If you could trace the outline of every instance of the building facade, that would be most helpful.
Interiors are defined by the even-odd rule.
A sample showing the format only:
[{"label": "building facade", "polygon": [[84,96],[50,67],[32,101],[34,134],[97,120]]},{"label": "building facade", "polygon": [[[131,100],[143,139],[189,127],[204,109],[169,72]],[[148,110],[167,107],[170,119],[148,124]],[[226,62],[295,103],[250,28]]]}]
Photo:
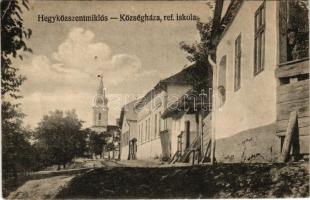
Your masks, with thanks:
[{"label": "building facade", "polygon": [[[292,5],[290,1],[260,1],[233,1],[221,19],[222,27],[225,27],[218,38],[216,50],[216,61],[214,64],[215,73],[213,73],[213,91],[216,91],[213,100],[213,120],[212,125],[217,139],[216,144],[215,156],[218,161],[241,162],[253,161],[262,162],[274,161],[281,150],[281,141],[276,134],[279,118],[279,87],[283,86],[283,82],[274,75],[283,62],[292,61],[292,52],[289,48],[290,36],[290,31],[295,30],[291,34],[301,34],[303,30],[293,25],[289,28],[287,23],[284,35],[285,43],[288,42],[284,50],[287,57],[286,61],[281,61],[281,56],[283,53],[281,30],[282,29],[281,22],[284,18],[286,22],[293,21],[294,16],[299,15],[295,13],[289,13],[288,8],[298,7],[298,4]],[[301,60],[295,56],[298,62],[305,62]],[[282,11],[284,3],[286,10]],[[305,99],[309,98],[306,93]],[[231,148],[226,148],[228,144]],[[305,2],[298,1],[303,4]]]},{"label": "building facade", "polygon": [[138,136],[137,121],[137,114],[134,108],[135,104],[136,104],[137,100],[136,100],[127,104],[122,108],[121,113],[120,119],[121,133],[121,156],[121,160],[133,160],[137,159],[137,140]]},{"label": "building facade", "polygon": [[171,145],[172,122],[170,118],[166,119],[162,119],[161,116],[167,106],[176,100],[192,86],[186,84],[180,83],[181,84],[175,83],[161,82],[157,87],[152,90],[145,96],[145,101],[141,100],[139,105],[135,108],[138,110],[137,122],[138,130],[138,144],[137,157],[140,159],[159,159],[166,157],[166,158],[170,157],[172,152],[171,147],[174,145]]},{"label": "building facade", "polygon": [[[162,80],[138,102],[135,108],[137,112],[137,127],[138,131],[137,146],[137,159],[154,159],[169,160],[176,150],[178,141],[175,139],[183,127],[178,130],[172,117],[162,117],[163,113],[181,97],[193,87],[193,85],[197,80],[199,76],[204,75],[204,73],[199,73],[200,68],[194,65],[191,65],[172,76]],[[190,134],[194,135],[194,123],[192,126],[188,126]],[[192,123],[193,120],[193,116],[188,117]],[[188,121],[186,117],[181,119],[186,121]]]}]

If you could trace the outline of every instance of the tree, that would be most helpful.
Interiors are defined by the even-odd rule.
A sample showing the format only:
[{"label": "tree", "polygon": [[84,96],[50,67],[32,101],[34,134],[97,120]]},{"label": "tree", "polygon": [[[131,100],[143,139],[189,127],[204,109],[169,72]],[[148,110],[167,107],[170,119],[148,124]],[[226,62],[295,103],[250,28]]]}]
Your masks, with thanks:
[{"label": "tree", "polygon": [[198,43],[197,41],[192,44],[186,44],[185,42],[181,42],[180,45],[181,49],[185,50],[188,54],[187,59],[192,62],[198,62],[205,63],[207,59],[208,51],[208,46],[210,45],[212,21],[210,18],[209,20],[206,24],[198,20],[196,24],[196,27],[199,33],[200,37],[200,41]]},{"label": "tree", "polygon": [[11,58],[19,57],[21,60],[23,57],[21,54],[22,51],[32,52],[31,48],[28,48],[24,40],[25,39],[29,39],[32,33],[31,29],[26,29],[23,25],[23,20],[21,16],[23,12],[21,4],[28,10],[28,0],[15,1],[15,0],[8,1],[6,0],[2,0],[1,3],[1,43],[2,47],[1,56],[1,91],[2,99],[7,93],[12,97],[17,98],[16,92],[18,92],[20,87],[22,83],[25,79],[25,77],[17,74],[18,70],[10,64],[12,63]]},{"label": "tree", "polygon": [[10,103],[7,98],[9,97],[13,100],[19,98],[18,94],[19,88],[26,77],[17,74],[18,70],[17,68],[12,66],[11,58],[18,58],[23,59],[21,53],[24,51],[31,52],[31,48],[28,48],[24,40],[30,38],[31,34],[31,30],[24,27],[23,24],[22,13],[24,8],[28,9],[28,0],[15,1],[1,0],[1,78],[1,95],[2,99],[1,103],[2,111],[2,159],[3,163],[2,167],[4,186],[4,195],[6,192],[7,188],[5,184],[9,182],[13,179],[16,185],[17,172],[29,169],[29,159],[31,147],[25,136],[26,132],[22,129],[22,118],[25,116],[18,110],[18,104]]},{"label": "tree", "polygon": [[56,110],[48,115],[44,116],[42,120],[38,125],[36,132],[36,137],[38,141],[38,146],[42,151],[42,160],[49,164],[57,164],[59,170],[61,164],[65,168],[66,164],[72,160],[75,156],[79,156],[84,151],[85,147],[84,136],[81,130],[82,125],[82,121],[78,119],[78,118],[74,110],[66,112],[65,115],[62,111]]},{"label": "tree", "polygon": [[108,143],[107,139],[110,137],[107,133],[101,133],[99,134],[94,131],[91,131],[89,137],[89,141],[90,153],[96,156],[99,155],[101,156],[102,155],[105,148]]},{"label": "tree", "polygon": [[105,141],[101,134],[98,134],[94,132],[92,132],[92,134],[90,136],[90,145],[91,153],[95,155],[101,155],[103,150],[104,144],[105,146]]},{"label": "tree", "polygon": [[16,105],[12,105],[11,103],[7,102],[2,102],[2,156],[3,192],[5,196],[17,186],[18,173],[35,169],[35,163],[36,161],[33,156],[34,156],[35,150],[28,140],[28,136],[31,134],[29,130],[25,130],[22,126],[22,118],[24,115],[16,109]]},{"label": "tree", "polygon": [[[212,21],[211,17],[207,23],[200,22],[202,21],[197,21],[196,27],[199,33],[200,37],[200,41],[198,43],[197,41],[192,44],[187,44],[184,42],[180,42],[180,48],[187,52],[188,54],[187,59],[191,62],[195,62],[195,65],[197,65],[201,72],[196,74],[197,75],[193,77],[194,89],[199,92],[203,89],[206,91],[210,88],[212,87],[212,69],[209,63],[208,62],[208,55],[210,50],[209,48],[211,44],[211,35]],[[196,76],[201,76],[201,74],[206,74],[205,78],[200,78],[196,77]],[[212,5],[208,4],[211,9]]]},{"label": "tree", "polygon": [[[211,35],[212,23],[212,19],[213,18],[209,17],[208,22],[204,23],[199,20],[198,20],[196,24],[196,28],[198,31],[200,36],[200,40],[198,43],[197,41],[192,44],[186,44],[184,41],[180,42],[180,47],[188,53],[187,59],[191,62],[196,62],[204,64],[206,63],[209,49],[209,47],[211,44]],[[214,6],[215,2],[206,2],[206,4],[213,13],[214,11]]]},{"label": "tree", "polygon": [[[212,88],[212,68],[208,61],[209,54],[213,53],[212,46],[212,22],[213,22],[212,18],[209,18],[208,22],[204,23],[198,20],[196,26],[200,36],[200,40],[198,43],[197,41],[192,44],[186,44],[185,42],[181,42],[180,45],[181,49],[182,49],[188,53],[187,59],[191,62],[195,62],[197,69],[196,73],[192,75],[193,90],[193,93],[191,94],[196,101],[202,103],[195,108],[196,123],[198,121],[198,129],[200,140],[200,158],[203,154],[203,119],[208,112],[204,111],[209,110],[209,106],[212,102],[205,103],[206,99],[203,94],[207,94],[207,96],[211,96],[210,88]],[[208,2],[207,4],[212,12],[213,11],[214,3]]]},{"label": "tree", "polygon": [[89,128],[85,128],[87,129],[82,130],[86,138],[86,146],[85,153],[89,156],[94,155],[99,155],[102,153],[102,149],[104,144],[104,140],[102,140],[102,139],[99,134],[98,134],[94,131]]}]

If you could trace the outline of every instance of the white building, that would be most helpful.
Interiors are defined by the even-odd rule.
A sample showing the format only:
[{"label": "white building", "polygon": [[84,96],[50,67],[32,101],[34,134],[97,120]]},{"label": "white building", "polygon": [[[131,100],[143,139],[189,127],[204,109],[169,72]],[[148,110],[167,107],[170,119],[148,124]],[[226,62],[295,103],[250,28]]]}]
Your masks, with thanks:
[{"label": "white building", "polygon": [[[214,96],[213,119],[213,125],[217,141],[215,154],[217,161],[244,161],[255,160],[260,162],[271,161],[280,149],[280,141],[276,135],[279,130],[279,120],[287,125],[288,115],[281,117],[284,110],[280,112],[279,108],[290,109],[288,104],[282,107],[283,102],[279,102],[279,87],[289,87],[284,85],[293,77],[305,82],[303,72],[301,74],[287,73],[291,69],[299,67],[287,62],[292,60],[292,53],[288,44],[290,35],[301,35],[309,30],[303,30],[303,26],[308,27],[307,12],[291,14],[287,13],[308,2],[294,1],[242,1],[238,0],[231,3],[221,19],[221,26],[216,44],[216,58],[213,76],[213,91],[217,91]],[[282,72],[288,76],[276,77],[276,75],[283,65],[289,67]],[[298,15],[303,15],[297,21],[307,21],[304,25],[291,24]],[[296,56],[296,62],[303,66],[305,61]],[[285,95],[285,99],[290,98],[291,104],[295,104],[296,100],[292,101],[291,95]],[[306,106],[298,103],[295,108]]]},{"label": "white building", "polygon": [[[137,159],[152,159],[157,158],[166,160],[172,156],[175,153],[177,145],[177,140],[175,140],[176,134],[181,134],[174,129],[178,126],[174,126],[172,118],[162,119],[162,115],[167,108],[169,107],[188,91],[192,88],[192,85],[196,80],[192,72],[198,69],[193,65],[183,69],[182,71],[161,81],[139,101],[137,103],[135,107],[137,114],[137,126],[138,130],[137,147]],[[193,135],[195,126],[188,126]]]},{"label": "white building", "polygon": [[138,136],[137,121],[137,114],[134,109],[135,103],[136,105],[137,100],[136,100],[127,104],[122,108],[121,113],[120,119],[121,131],[121,160],[132,160],[137,159],[137,140]]}]

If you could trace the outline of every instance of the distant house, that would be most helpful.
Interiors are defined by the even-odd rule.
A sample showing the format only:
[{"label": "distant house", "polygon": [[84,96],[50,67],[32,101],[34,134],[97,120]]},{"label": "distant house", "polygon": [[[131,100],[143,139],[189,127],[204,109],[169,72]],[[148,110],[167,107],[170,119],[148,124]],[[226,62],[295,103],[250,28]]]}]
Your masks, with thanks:
[{"label": "distant house", "polygon": [[265,162],[274,160],[281,151],[289,120],[291,111],[298,111],[298,127],[297,136],[298,140],[293,142],[293,152],[297,155],[309,154],[308,144],[309,138],[309,83],[308,36],[309,32],[308,1],[251,1],[233,0],[224,14],[220,9],[218,16],[224,16],[220,18],[214,18],[214,24],[219,24],[213,36],[216,48],[216,60],[210,60],[214,67],[213,80],[214,101],[212,117],[213,129],[216,136],[216,145],[215,156],[218,161],[241,162]]},{"label": "distant house", "polygon": [[138,136],[137,121],[137,114],[135,111],[134,107],[137,101],[138,100],[136,100],[127,104],[122,108],[121,113],[120,119],[121,135],[121,143],[120,141],[121,147],[121,160],[133,160],[137,159],[137,140]]},{"label": "distant house", "polygon": [[116,159],[120,159],[120,133],[121,135],[120,128],[116,125],[108,125],[107,128],[107,132],[105,133],[108,137],[107,138],[107,144],[104,151],[105,153],[105,155],[104,156],[109,158]]}]

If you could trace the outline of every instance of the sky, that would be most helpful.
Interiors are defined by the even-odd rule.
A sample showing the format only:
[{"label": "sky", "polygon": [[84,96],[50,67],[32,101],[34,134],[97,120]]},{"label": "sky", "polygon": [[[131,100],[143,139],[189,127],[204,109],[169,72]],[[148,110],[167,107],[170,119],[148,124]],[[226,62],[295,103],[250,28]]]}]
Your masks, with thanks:
[{"label": "sky", "polygon": [[24,120],[25,124],[34,128],[43,116],[56,109],[65,110],[75,109],[79,118],[85,121],[84,127],[90,127],[92,123],[92,112],[93,100],[99,84],[98,74],[102,74],[107,96],[109,103],[109,124],[114,125],[120,114],[121,107],[133,99],[144,96],[144,94],[155,86],[158,81],[176,73],[189,63],[186,52],[180,49],[179,42],[184,41],[190,44],[199,39],[195,21],[131,22],[123,22],[116,20],[109,20],[105,22],[64,22],[46,23],[38,21],[38,15],[52,16],[57,15],[86,15],[99,14],[111,17],[117,17],[121,14],[139,15],[151,14],[160,16],[174,14],[192,14],[198,16],[203,21],[207,21],[212,14],[205,1],[181,1],[163,2],[151,1],[145,2],[111,1],[30,1],[30,11],[23,13],[24,27],[32,29],[32,37],[25,42],[33,50],[32,54],[23,52],[25,60],[14,60],[13,64],[19,68],[21,74],[28,78],[21,87],[21,93],[24,97],[20,100],[22,110],[27,116]]}]

